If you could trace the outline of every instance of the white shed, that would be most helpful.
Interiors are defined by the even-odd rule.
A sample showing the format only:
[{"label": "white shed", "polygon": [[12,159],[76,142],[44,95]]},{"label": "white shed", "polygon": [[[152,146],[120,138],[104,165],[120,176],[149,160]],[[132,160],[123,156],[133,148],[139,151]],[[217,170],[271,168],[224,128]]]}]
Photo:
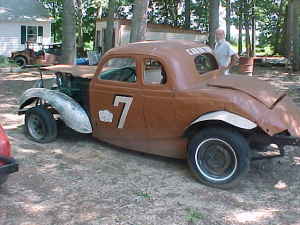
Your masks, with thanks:
[{"label": "white shed", "polygon": [[[148,23],[147,28],[146,36],[146,40],[165,40],[180,39],[197,41],[202,42],[206,42],[209,36],[205,33],[201,33],[200,31],[183,29],[181,28],[175,28],[169,25],[159,24],[152,24]],[[114,47],[121,46],[129,43],[131,26],[131,21],[124,19],[114,19],[114,30],[113,39]],[[96,47],[103,47],[104,43],[104,35],[106,28],[107,22],[107,18],[97,20],[96,27]]]},{"label": "white shed", "polygon": [[46,45],[51,44],[51,19],[49,13],[45,7],[40,3],[36,0],[0,0],[0,55],[10,56],[11,52],[25,49],[26,42],[29,41],[33,43],[36,50],[40,49],[42,44]]}]

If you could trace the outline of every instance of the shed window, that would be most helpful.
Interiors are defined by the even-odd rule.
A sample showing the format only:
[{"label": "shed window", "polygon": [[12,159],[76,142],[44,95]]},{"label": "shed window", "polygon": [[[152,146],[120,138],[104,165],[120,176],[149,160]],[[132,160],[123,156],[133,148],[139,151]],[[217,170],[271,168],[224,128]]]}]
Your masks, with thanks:
[{"label": "shed window", "polygon": [[26,26],[21,26],[21,44],[25,44],[26,42]]}]

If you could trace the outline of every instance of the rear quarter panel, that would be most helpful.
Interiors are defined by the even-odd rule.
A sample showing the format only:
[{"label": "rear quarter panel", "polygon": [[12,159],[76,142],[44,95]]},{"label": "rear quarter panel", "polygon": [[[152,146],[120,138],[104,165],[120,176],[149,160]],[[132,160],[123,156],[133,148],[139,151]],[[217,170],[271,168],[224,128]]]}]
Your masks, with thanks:
[{"label": "rear quarter panel", "polygon": [[207,113],[223,110],[239,115],[255,123],[268,134],[272,136],[273,135],[282,132],[287,129],[287,127],[280,115],[257,100],[246,94],[238,91],[211,87],[203,88],[196,90],[191,90],[179,93],[176,98],[177,104],[178,105],[177,110],[176,117],[178,124],[182,129],[186,129],[192,122],[200,116]]}]

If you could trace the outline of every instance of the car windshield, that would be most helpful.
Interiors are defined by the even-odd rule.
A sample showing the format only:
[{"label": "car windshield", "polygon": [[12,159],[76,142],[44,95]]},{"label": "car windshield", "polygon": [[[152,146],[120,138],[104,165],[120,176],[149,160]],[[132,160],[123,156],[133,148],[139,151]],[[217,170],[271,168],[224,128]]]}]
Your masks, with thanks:
[{"label": "car windshield", "polygon": [[107,70],[101,73],[100,78],[103,80],[112,80],[117,81],[128,82],[132,83],[136,82],[136,73],[135,75],[136,68],[132,66],[132,67],[113,68]]},{"label": "car windshield", "polygon": [[194,61],[196,68],[199,73],[199,74],[203,74],[208,72],[211,71],[216,70],[218,69],[218,65],[216,60],[214,56],[213,55],[208,53],[204,53],[204,54],[199,55],[195,57]]},{"label": "car windshield", "polygon": [[124,82],[128,82],[132,83],[136,82],[136,64],[135,59],[131,58],[113,58],[108,60],[108,61],[103,67],[101,73],[97,76],[102,80],[108,80]]}]

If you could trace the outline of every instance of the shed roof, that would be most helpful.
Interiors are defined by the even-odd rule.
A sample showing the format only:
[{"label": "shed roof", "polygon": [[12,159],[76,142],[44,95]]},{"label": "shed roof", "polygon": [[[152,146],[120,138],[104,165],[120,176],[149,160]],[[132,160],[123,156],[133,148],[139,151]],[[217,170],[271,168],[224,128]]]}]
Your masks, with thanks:
[{"label": "shed roof", "polygon": [[47,21],[51,20],[48,10],[37,0],[0,0],[0,22],[11,21],[15,22],[34,21]]}]

